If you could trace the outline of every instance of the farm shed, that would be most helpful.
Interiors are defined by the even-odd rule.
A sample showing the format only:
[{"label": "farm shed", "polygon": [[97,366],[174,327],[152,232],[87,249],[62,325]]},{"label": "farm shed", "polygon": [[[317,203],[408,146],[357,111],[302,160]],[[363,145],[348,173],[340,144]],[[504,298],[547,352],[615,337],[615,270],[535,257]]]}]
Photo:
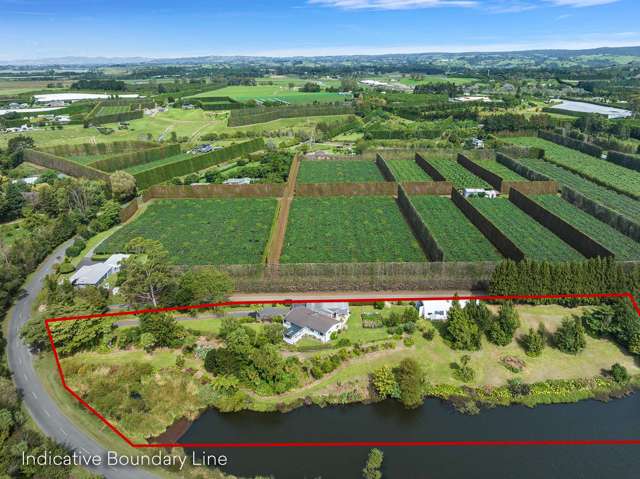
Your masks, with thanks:
[{"label": "farm shed", "polygon": [[[414,304],[418,310],[420,317],[432,320],[443,320],[447,319],[447,314],[452,305],[453,301],[451,300],[426,300],[422,301],[418,301]],[[460,305],[464,308],[468,301],[464,300],[459,300]]]}]

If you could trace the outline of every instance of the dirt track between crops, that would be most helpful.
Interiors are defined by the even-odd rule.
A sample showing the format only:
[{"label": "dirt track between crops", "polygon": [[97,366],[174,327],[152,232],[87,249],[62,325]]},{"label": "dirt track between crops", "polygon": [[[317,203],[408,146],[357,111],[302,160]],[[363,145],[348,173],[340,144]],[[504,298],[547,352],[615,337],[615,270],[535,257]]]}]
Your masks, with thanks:
[{"label": "dirt track between crops", "polygon": [[283,197],[279,199],[280,205],[277,222],[269,248],[267,259],[268,264],[279,264],[280,257],[282,252],[286,231],[290,207],[293,199],[296,182],[300,166],[300,156],[295,156],[292,163]]}]

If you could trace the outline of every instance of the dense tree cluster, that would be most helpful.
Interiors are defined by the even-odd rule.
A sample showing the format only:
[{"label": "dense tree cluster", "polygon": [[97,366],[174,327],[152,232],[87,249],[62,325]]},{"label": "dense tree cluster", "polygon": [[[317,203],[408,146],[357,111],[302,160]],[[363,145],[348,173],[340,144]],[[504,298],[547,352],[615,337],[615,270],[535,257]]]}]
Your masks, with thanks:
[{"label": "dense tree cluster", "polygon": [[406,408],[411,409],[416,408],[422,405],[424,398],[425,379],[423,370],[418,362],[412,358],[406,358],[400,362],[396,368],[392,368],[388,366],[383,366],[372,373],[370,377],[370,382],[376,393],[381,399],[392,398],[398,399]]},{"label": "dense tree cluster", "polygon": [[220,335],[223,339],[224,346],[210,350],[205,357],[205,370],[217,376],[231,376],[235,377],[248,387],[263,394],[279,394],[291,389],[298,385],[303,375],[302,366],[298,358],[292,357],[284,359],[280,353],[275,343],[281,341],[281,325],[266,326],[265,330],[279,328],[278,333],[270,334],[264,331],[260,333],[232,319],[225,319]]},{"label": "dense tree cluster", "polygon": [[[640,283],[640,269],[636,268],[624,270],[622,266],[610,258],[596,258],[580,262],[562,263],[537,262],[528,260],[517,262],[509,260],[500,263],[493,273],[489,286],[489,294],[502,296],[517,295],[589,294],[632,292]],[[553,302],[565,305],[590,304],[597,304],[601,301],[598,297],[594,299],[582,298],[566,298],[562,299],[531,299],[525,301],[532,304]]]}]

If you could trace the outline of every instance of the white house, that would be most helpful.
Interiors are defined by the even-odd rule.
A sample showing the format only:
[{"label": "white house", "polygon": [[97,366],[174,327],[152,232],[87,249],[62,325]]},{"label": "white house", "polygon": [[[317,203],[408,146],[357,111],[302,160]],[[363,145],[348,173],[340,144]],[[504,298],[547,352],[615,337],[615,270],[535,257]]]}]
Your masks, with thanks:
[{"label": "white house", "polygon": [[40,176],[31,176],[22,178],[18,179],[15,179],[11,180],[11,183],[14,184],[20,183],[24,183],[28,185],[33,185],[38,181],[39,177]]},{"label": "white house", "polygon": [[121,267],[121,262],[130,256],[129,254],[113,254],[103,263],[111,266],[111,272],[110,274],[119,272]]},{"label": "white house", "polygon": [[123,260],[130,256],[126,254],[113,254],[105,262],[88,265],[83,266],[75,272],[73,274],[69,279],[71,284],[80,288],[88,286],[98,286],[107,278],[111,275],[120,271],[122,259]]},{"label": "white house", "polygon": [[494,190],[479,188],[464,188],[463,193],[464,198],[475,197],[484,197],[493,199],[497,197],[499,193],[498,191]]},{"label": "white house", "polygon": [[75,272],[73,274],[69,279],[70,283],[75,286],[81,288],[88,286],[98,286],[108,277],[111,272],[112,267],[105,263],[97,263],[95,264],[83,266]]},{"label": "white house", "polygon": [[471,141],[472,146],[476,149],[484,149],[485,145],[484,140],[482,139],[477,138],[473,138]]},{"label": "white house", "polygon": [[284,318],[283,323],[285,330],[283,340],[290,344],[294,344],[305,336],[309,336],[319,340],[324,343],[330,341],[332,334],[346,328],[349,315],[349,310],[348,303],[308,303],[304,305],[295,305],[287,314]]},{"label": "white house", "polygon": [[[453,300],[424,300],[415,302],[415,305],[418,310],[420,317],[432,320],[443,320],[447,319],[447,314],[452,305]],[[464,300],[458,300],[461,306],[464,307],[468,301]]]},{"label": "white house", "polygon": [[242,178],[231,178],[224,181],[223,180],[223,184],[228,185],[246,185],[251,184],[251,178],[244,177]]}]

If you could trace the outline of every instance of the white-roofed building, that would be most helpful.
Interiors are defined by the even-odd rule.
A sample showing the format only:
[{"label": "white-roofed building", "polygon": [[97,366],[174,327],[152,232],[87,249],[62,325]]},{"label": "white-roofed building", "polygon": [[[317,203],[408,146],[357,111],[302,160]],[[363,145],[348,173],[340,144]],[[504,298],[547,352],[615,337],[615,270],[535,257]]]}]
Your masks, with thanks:
[{"label": "white-roofed building", "polygon": [[70,283],[76,287],[97,286],[101,284],[112,272],[112,266],[105,263],[95,263],[97,264],[83,266],[75,272],[73,274],[69,279]]},{"label": "white-roofed building", "polygon": [[107,264],[111,266],[112,270],[110,274],[119,272],[121,267],[121,263],[122,261],[130,256],[129,254],[112,254],[105,262],[105,264]]},{"label": "white-roofed building", "polygon": [[[447,314],[453,303],[453,300],[447,299],[449,300],[428,300],[418,301],[414,304],[418,310],[420,317],[432,320],[447,320]],[[458,300],[462,308],[467,304],[468,300]]]}]

